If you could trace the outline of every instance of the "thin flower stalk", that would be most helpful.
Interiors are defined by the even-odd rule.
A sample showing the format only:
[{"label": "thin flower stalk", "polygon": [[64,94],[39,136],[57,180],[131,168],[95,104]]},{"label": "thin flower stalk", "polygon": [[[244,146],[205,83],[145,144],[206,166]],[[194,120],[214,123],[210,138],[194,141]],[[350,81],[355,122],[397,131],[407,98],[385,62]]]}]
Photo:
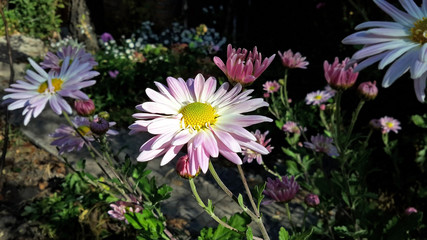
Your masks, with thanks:
[{"label": "thin flower stalk", "polygon": [[365,100],[361,99],[359,102],[359,103],[352,116],[352,118],[346,138],[345,143],[344,141],[345,146],[343,151],[345,152],[348,147],[350,143],[349,141],[355,124],[357,120],[359,114],[365,102]]},{"label": "thin flower stalk", "polygon": [[289,220],[291,227],[293,231],[294,233],[295,231],[295,226],[292,220],[292,218],[290,210],[289,205],[288,203],[285,203],[286,210],[287,212],[287,216]]},{"label": "thin flower stalk", "polygon": [[335,104],[335,112],[333,115],[335,119],[332,121],[334,124],[334,141],[337,148],[339,154],[341,155],[342,152],[339,132],[340,132],[341,120],[341,106],[340,108],[341,101],[342,91],[337,91],[336,95]]},{"label": "thin flower stalk", "polygon": [[258,218],[260,217],[260,214],[258,209],[257,206],[254,201],[250,190],[245,177],[242,167],[239,165],[237,165],[238,170],[243,184],[246,192],[248,196],[250,202],[255,213]]}]

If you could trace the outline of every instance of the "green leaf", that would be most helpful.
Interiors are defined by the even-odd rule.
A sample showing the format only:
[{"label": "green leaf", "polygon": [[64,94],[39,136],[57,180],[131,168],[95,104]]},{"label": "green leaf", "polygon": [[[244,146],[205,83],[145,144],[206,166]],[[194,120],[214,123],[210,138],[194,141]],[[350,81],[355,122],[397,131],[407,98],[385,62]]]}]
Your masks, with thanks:
[{"label": "green leaf", "polygon": [[249,228],[246,230],[246,239],[249,240],[253,240],[253,235],[251,227],[247,227]]},{"label": "green leaf", "polygon": [[283,227],[281,227],[279,233],[279,240],[290,240],[290,238],[289,234],[285,228]]},{"label": "green leaf", "polygon": [[422,115],[424,116],[417,115],[413,115],[411,118],[412,122],[417,126],[423,128],[427,128],[427,122],[426,124],[427,118],[427,114]]},{"label": "green leaf", "polygon": [[81,159],[76,163],[76,167],[79,169],[77,170],[84,171],[85,167],[86,160],[85,159]]},{"label": "green leaf", "polygon": [[254,189],[255,193],[254,195],[257,201],[257,207],[258,211],[260,209],[260,205],[265,196],[264,196],[263,192],[265,188],[266,184],[265,182],[261,185],[256,185]]},{"label": "green leaf", "polygon": [[238,202],[240,207],[242,208],[246,208],[243,201],[243,197],[242,194],[239,193],[238,198]]},{"label": "green leaf", "polygon": [[198,238],[200,240],[226,240],[230,239],[237,240],[244,240],[246,237],[248,229],[247,230],[247,225],[251,222],[251,218],[245,213],[236,213],[227,221],[226,217],[221,218],[221,220],[225,221],[231,226],[235,228],[244,234],[240,234],[228,229],[223,226],[219,224],[216,229],[210,228],[206,228],[202,229]]},{"label": "green leaf", "polygon": [[296,158],[296,154],[289,149],[287,148],[282,147],[282,150],[285,154],[294,159]]},{"label": "green leaf", "polygon": [[297,233],[293,235],[292,235],[291,239],[294,240],[305,240],[309,239],[309,238],[312,234],[314,230],[313,228],[311,229],[306,231],[302,233]]}]

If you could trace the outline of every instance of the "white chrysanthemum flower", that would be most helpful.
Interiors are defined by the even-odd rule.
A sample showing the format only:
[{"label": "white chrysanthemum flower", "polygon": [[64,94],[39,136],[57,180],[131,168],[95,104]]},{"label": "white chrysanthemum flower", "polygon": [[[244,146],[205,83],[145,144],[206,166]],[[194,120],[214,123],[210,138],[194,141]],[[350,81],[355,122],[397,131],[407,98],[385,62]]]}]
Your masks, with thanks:
[{"label": "white chrysanthemum flower", "polygon": [[238,155],[244,147],[262,154],[270,153],[265,147],[256,142],[256,137],[244,128],[257,123],[273,121],[265,116],[253,115],[241,115],[243,113],[255,110],[260,107],[269,106],[260,98],[252,99],[249,95],[253,90],[242,91],[242,87],[239,83],[230,90],[228,82],[223,84],[216,90],[217,81],[212,77],[206,79],[199,73],[195,79],[184,80],[180,78],[176,79],[171,77],[166,78],[168,86],[155,82],[160,92],[148,88],[146,92],[151,101],[137,106],[138,110],[144,111],[144,113],[137,113],[133,115],[137,120],[130,126],[131,134],[142,131],[147,131],[155,136],[142,145],[140,149],[141,153],[136,160],[141,161],[148,161],[163,155],[161,162],[162,166],[171,161],[186,144],[189,159],[190,173],[195,175],[200,166],[203,172],[207,171],[210,157],[216,157],[220,154],[235,164],[242,164],[242,160]]}]

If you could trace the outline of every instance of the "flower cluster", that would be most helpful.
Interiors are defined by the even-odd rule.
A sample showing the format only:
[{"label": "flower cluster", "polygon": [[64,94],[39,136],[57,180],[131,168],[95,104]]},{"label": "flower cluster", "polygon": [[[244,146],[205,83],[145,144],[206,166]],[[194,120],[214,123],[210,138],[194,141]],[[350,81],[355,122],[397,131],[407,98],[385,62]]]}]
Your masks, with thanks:
[{"label": "flower cluster", "polygon": [[122,201],[118,201],[111,204],[110,203],[110,207],[113,209],[108,211],[108,213],[111,217],[120,221],[124,221],[126,224],[130,224],[129,223],[125,217],[126,212],[127,213],[140,213],[143,211],[143,207],[141,206],[139,201],[133,196],[131,196],[131,200],[130,202]]}]

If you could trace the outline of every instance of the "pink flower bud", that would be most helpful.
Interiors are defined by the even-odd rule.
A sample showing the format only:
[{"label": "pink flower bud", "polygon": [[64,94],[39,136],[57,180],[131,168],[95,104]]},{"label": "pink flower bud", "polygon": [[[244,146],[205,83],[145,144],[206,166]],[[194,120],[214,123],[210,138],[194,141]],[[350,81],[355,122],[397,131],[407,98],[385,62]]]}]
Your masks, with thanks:
[{"label": "pink flower bud", "polygon": [[416,209],[413,207],[407,207],[409,208],[405,209],[404,214],[406,216],[408,216],[414,213],[417,213],[418,212],[417,209]]},{"label": "pink flower bud", "polygon": [[200,171],[200,168],[198,169],[196,174],[194,176],[190,174],[190,168],[188,155],[185,155],[179,158],[176,166],[176,170],[179,176],[180,176],[186,179],[192,178],[198,175]]},{"label": "pink flower bud", "polygon": [[346,57],[340,64],[338,58],[336,57],[334,62],[330,65],[326,60],[324,63],[324,72],[325,78],[331,87],[336,90],[345,90],[353,86],[358,76],[358,72],[353,72],[353,66],[348,66],[350,59]]},{"label": "pink flower bud", "polygon": [[359,96],[363,99],[367,100],[371,100],[375,99],[378,93],[378,89],[376,86],[376,81],[372,82],[364,82],[359,85],[358,90]]},{"label": "pink flower bud", "polygon": [[78,115],[83,116],[89,116],[93,114],[95,110],[95,106],[92,100],[90,99],[86,100],[75,100],[74,105],[74,107]]},{"label": "pink flower bud", "polygon": [[323,111],[326,109],[326,105],[325,104],[321,104],[319,107],[320,110]]},{"label": "pink flower bud", "polygon": [[307,206],[311,207],[315,207],[320,204],[320,201],[318,195],[314,194],[308,194],[305,198],[305,202],[307,205]]}]

